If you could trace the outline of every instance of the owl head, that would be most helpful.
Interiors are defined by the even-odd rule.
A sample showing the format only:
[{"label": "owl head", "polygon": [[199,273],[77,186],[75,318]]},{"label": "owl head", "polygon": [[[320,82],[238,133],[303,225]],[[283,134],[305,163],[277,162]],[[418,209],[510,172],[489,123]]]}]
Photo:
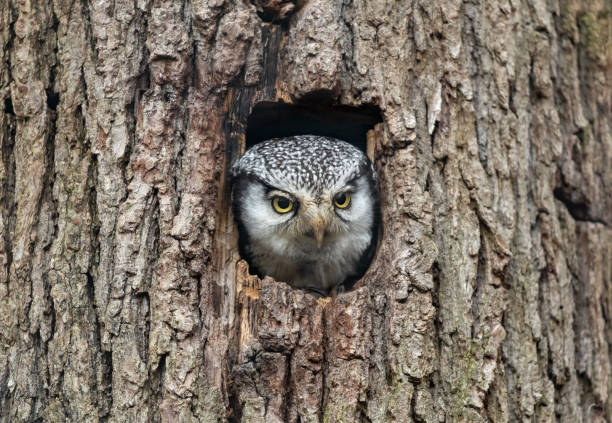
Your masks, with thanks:
[{"label": "owl head", "polygon": [[241,255],[249,262],[252,270],[260,276],[270,276],[298,288],[304,288],[324,294],[340,284],[351,284],[363,275],[372,258],[376,244],[380,214],[375,172],[368,158],[359,149],[343,141],[326,137],[309,135],[274,139],[262,142],[249,149],[232,167],[232,208],[239,231],[239,247]]}]

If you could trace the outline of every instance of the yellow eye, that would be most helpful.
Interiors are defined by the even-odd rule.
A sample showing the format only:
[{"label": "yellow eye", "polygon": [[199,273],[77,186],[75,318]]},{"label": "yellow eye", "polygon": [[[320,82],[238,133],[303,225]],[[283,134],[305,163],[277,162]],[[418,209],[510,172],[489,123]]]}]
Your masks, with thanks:
[{"label": "yellow eye", "polygon": [[272,200],[272,205],[275,211],[282,214],[286,213],[292,210],[293,206],[293,202],[289,199],[285,197],[279,196],[274,196]]},{"label": "yellow eye", "polygon": [[350,204],[350,193],[349,195],[348,191],[337,196],[334,201],[335,206],[342,209],[347,208]]}]

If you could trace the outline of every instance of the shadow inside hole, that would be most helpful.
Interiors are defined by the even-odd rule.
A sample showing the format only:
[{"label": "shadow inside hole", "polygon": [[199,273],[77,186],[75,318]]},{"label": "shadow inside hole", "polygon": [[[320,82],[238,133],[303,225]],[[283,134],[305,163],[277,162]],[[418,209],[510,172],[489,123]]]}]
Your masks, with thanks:
[{"label": "shadow inside hole", "polygon": [[280,102],[261,102],[256,105],[247,121],[246,140],[246,149],[262,141],[273,138],[300,135],[317,135],[333,137],[350,143],[365,152],[367,148],[367,132],[373,128],[376,124],[382,122],[381,114],[378,107],[366,105],[358,107],[325,104],[325,97],[319,98],[314,93],[308,100],[307,104],[292,105]]}]

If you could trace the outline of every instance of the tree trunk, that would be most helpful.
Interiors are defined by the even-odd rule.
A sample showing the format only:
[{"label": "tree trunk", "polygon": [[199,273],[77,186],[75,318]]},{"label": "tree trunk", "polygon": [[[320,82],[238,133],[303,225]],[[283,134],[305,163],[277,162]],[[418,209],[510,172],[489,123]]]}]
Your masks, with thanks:
[{"label": "tree trunk", "polygon": [[[376,0],[257,0],[135,1],[0,0],[0,144],[0,422],[528,422],[611,422],[612,280],[612,8],[609,0],[387,2]],[[249,115],[262,102],[324,107],[336,105],[379,111],[382,121],[367,133],[368,149],[380,177],[383,214],[383,235],[371,269],[352,291],[321,299],[277,281],[252,277],[237,251],[237,236],[228,203],[227,168],[246,146]]]}]

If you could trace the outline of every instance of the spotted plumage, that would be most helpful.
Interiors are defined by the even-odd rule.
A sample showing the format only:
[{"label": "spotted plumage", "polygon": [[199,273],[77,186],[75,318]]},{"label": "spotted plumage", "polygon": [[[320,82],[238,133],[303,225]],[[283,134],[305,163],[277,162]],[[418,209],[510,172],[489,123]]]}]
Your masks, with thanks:
[{"label": "spotted plumage", "polygon": [[248,261],[253,271],[261,276],[268,275],[293,286],[325,294],[338,285],[350,286],[361,277],[369,265],[375,249],[380,215],[375,172],[369,160],[360,150],[346,142],[322,136],[305,135],[268,140],[254,146],[232,165],[232,206],[239,232],[240,254]]}]

